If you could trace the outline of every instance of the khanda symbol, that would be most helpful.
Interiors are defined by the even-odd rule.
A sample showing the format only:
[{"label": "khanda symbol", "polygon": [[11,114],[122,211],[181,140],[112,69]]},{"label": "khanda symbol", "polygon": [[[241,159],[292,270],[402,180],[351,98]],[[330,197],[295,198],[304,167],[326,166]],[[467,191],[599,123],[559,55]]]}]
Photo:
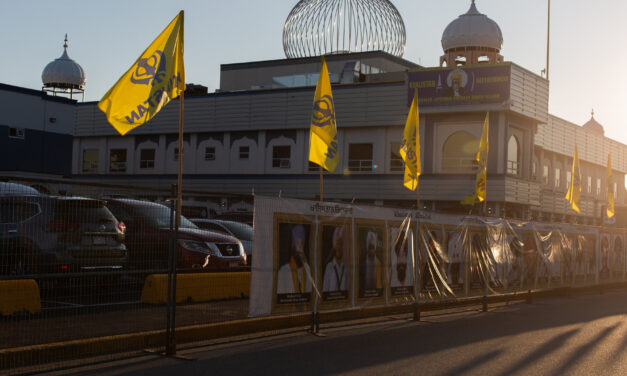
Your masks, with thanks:
[{"label": "khanda symbol", "polygon": [[139,59],[137,66],[130,79],[132,83],[139,84],[150,85],[152,80],[154,80],[158,83],[160,83],[165,75],[166,65],[166,60],[162,51],[156,50],[154,54],[147,58],[143,58]]},{"label": "khanda symbol", "polygon": [[322,98],[314,102],[313,106],[312,117],[312,124],[319,127],[329,126],[335,123],[334,109],[333,98],[329,95],[324,95]]}]

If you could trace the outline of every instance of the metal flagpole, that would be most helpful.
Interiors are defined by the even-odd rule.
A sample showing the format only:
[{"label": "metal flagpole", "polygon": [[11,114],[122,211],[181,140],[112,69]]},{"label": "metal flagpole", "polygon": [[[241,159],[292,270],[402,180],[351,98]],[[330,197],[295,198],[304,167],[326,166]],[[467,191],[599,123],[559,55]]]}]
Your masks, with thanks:
[{"label": "metal flagpole", "polygon": [[322,166],[319,166],[320,186],[320,202],[324,201],[323,200],[323,170]]}]

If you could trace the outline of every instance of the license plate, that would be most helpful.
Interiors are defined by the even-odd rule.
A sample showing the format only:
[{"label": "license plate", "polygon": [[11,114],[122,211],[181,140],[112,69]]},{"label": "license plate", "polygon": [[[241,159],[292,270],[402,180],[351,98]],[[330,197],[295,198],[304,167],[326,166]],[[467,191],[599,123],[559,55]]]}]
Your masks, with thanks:
[{"label": "license plate", "polygon": [[104,245],[106,244],[106,240],[105,237],[101,236],[93,236],[92,241],[93,245]]},{"label": "license plate", "polygon": [[230,268],[234,268],[239,266],[239,262],[229,262],[229,266]]}]

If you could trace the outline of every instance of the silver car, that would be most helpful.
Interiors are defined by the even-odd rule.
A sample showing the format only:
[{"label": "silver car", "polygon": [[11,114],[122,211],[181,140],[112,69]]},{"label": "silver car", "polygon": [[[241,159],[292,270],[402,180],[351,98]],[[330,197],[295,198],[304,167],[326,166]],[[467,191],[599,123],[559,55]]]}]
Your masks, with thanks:
[{"label": "silver car", "polygon": [[247,256],[247,261],[248,265],[252,265],[252,251],[253,227],[245,223],[225,220],[209,219],[191,219],[189,220],[199,227],[211,231],[215,231],[231,235],[240,240],[244,248],[244,250]]}]

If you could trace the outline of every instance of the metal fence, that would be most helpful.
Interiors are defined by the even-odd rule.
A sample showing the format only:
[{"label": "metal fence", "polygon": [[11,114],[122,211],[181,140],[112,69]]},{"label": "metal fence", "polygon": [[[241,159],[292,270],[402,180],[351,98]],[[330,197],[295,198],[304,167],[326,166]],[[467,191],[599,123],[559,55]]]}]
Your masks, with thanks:
[{"label": "metal fence", "polygon": [[[241,323],[250,323],[251,266],[244,242],[226,233],[201,229],[183,216],[177,223],[174,202],[175,192],[147,188],[118,186],[47,181],[22,181],[32,186],[48,187],[52,194],[28,194],[21,191],[0,191],[0,373],[28,365],[31,372],[45,368],[47,363],[70,359],[75,355],[115,354],[145,347],[175,353],[177,343],[222,334],[216,325],[237,327],[240,332],[254,329]],[[534,231],[511,227],[507,221],[468,222],[460,226],[408,222],[402,219],[381,226],[376,222],[320,222],[318,241],[333,244],[343,239],[355,247],[351,257],[360,261],[358,246],[372,244],[385,248],[389,278],[384,281],[386,305],[409,306],[476,296],[497,296],[507,293],[559,287],[586,286],[626,281],[625,233],[617,228],[603,234],[595,229],[588,232]],[[204,217],[229,217],[244,222],[252,222],[252,213],[231,211],[227,202],[253,202],[253,197],[183,191],[183,199],[192,215]],[[310,252],[310,264],[317,264],[321,306],[336,311],[343,294],[325,293],[324,264],[337,255],[328,249],[315,258]],[[295,227],[303,224],[290,216],[268,223],[276,228],[264,236],[285,232],[293,237]],[[283,249],[289,254],[290,239],[276,240],[277,264]],[[265,270],[261,261],[252,273],[268,272],[278,278],[278,264]],[[353,223],[354,239],[342,238],[348,223]],[[358,278],[357,262],[353,261],[349,269]],[[59,350],[43,352],[44,345]],[[354,285],[356,300],[361,293]]]}]

